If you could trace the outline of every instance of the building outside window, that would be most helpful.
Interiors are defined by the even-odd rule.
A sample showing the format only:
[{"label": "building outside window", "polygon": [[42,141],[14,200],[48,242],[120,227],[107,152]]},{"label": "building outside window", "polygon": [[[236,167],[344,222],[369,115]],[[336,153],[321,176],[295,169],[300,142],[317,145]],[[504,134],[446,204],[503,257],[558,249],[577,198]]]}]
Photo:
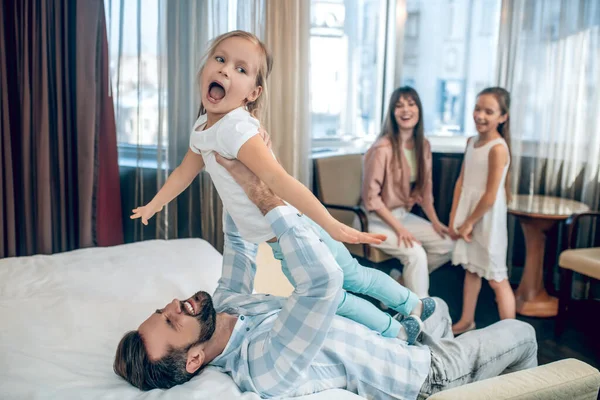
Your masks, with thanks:
[{"label": "building outside window", "polygon": [[357,139],[364,140],[372,140],[380,131],[382,108],[381,90],[383,85],[387,0],[312,0],[311,7],[310,52],[310,103],[313,147],[325,146],[331,143],[352,141]]},{"label": "building outside window", "polygon": [[[388,106],[387,99],[382,97],[386,84],[383,77],[400,76],[398,85],[410,85],[419,92],[423,105],[426,136],[464,137],[476,134],[471,117],[477,92],[494,83],[501,0],[311,0],[311,56],[310,73],[312,136],[314,149],[345,147],[366,148],[380,132],[383,115]],[[402,46],[396,46],[402,54],[386,54],[387,45],[398,28],[403,31]],[[404,19],[389,18],[389,13],[399,10]],[[398,69],[398,73],[386,71],[386,67]],[[398,21],[397,26],[391,26],[385,21]],[[399,62],[395,65],[388,60],[395,57]]]}]

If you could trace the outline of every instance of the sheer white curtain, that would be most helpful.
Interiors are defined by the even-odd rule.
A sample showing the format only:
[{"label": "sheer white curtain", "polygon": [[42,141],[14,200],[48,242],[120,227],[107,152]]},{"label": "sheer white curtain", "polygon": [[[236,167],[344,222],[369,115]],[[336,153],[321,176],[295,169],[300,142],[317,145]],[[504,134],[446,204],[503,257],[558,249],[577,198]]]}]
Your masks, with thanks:
[{"label": "sheer white curtain", "polygon": [[[512,96],[511,113],[511,125],[514,175],[513,190],[520,193],[545,193],[581,200],[596,210],[600,203],[599,167],[600,157],[600,53],[600,3],[596,0],[507,0],[503,6],[500,53],[499,84],[510,91]],[[532,159],[532,163],[526,164],[528,158]]]},{"label": "sheer white curtain", "polygon": [[[498,63],[498,84],[511,91],[511,126],[513,161],[513,192],[521,194],[546,194],[582,201],[596,211],[600,205],[600,88],[600,3],[596,0],[503,0]],[[593,229],[584,229],[585,233],[591,234]],[[508,227],[514,234],[515,224]]]},{"label": "sheer white curtain", "polygon": [[197,75],[202,57],[208,46],[209,40],[222,33],[235,29],[244,29],[263,36],[264,0],[109,0],[105,0],[109,32],[112,83],[117,121],[126,241],[160,238],[203,237],[221,251],[223,238],[221,225],[222,205],[208,175],[203,172],[189,189],[172,202],[145,227],[137,221],[128,221],[130,209],[150,201],[175,167],[180,163],[188,147],[190,130],[198,114],[200,97],[197,82]]}]

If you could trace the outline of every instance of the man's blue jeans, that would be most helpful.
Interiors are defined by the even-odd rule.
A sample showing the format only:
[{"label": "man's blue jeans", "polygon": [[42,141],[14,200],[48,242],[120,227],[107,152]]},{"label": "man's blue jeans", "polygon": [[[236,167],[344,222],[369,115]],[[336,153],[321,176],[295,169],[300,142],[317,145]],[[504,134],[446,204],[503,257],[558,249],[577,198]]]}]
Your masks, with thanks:
[{"label": "man's blue jeans", "polygon": [[419,398],[425,398],[437,392],[499,375],[504,372],[513,372],[537,366],[537,344],[535,331],[532,326],[524,322],[512,319],[503,320],[485,328],[467,332],[454,339],[451,328],[452,324],[449,314],[447,304],[442,300],[435,297],[436,309],[433,315],[424,322],[423,336],[417,345],[425,345],[429,347],[431,352],[431,367],[429,375],[423,385]]}]

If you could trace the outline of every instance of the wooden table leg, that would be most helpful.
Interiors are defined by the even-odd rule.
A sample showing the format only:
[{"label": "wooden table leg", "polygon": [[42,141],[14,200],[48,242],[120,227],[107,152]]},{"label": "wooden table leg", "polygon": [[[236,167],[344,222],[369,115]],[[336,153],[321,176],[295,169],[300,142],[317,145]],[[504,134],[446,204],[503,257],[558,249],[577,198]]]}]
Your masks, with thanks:
[{"label": "wooden table leg", "polygon": [[549,295],[546,290],[543,284],[543,264],[545,248],[546,234],[554,225],[557,221],[553,220],[524,217],[518,217],[524,233],[526,248],[526,258],[524,272],[518,288],[515,294],[517,313],[525,316],[544,317],[549,317],[556,316],[558,311],[558,299]]}]

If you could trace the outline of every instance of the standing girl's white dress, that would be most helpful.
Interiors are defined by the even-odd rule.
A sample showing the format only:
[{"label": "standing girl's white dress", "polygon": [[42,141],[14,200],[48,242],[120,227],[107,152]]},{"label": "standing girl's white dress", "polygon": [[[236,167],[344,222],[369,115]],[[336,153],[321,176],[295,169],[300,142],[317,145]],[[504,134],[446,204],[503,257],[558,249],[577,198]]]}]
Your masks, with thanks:
[{"label": "standing girl's white dress", "polygon": [[[474,273],[487,280],[501,281],[508,278],[506,260],[508,239],[507,230],[507,202],[505,190],[505,182],[511,158],[505,166],[494,205],[473,227],[472,240],[469,244],[461,239],[457,241],[452,258],[452,264],[461,265],[467,270]],[[501,144],[509,150],[504,138],[495,139],[478,148],[473,147],[477,138],[472,138],[468,144],[464,159],[464,171],[463,184],[454,221],[456,231],[475,209],[482,196],[485,192],[488,176],[490,150],[496,145]]]}]

